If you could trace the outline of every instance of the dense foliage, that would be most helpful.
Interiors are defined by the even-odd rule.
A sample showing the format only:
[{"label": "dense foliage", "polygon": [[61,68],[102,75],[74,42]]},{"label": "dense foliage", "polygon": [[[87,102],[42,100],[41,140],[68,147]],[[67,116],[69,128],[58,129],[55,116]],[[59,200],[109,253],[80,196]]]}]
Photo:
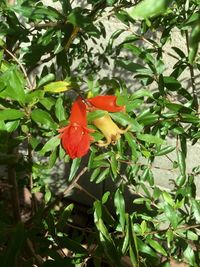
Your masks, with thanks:
[{"label": "dense foliage", "polygon": [[[132,266],[156,266],[169,267],[173,259],[196,267],[200,266],[200,203],[197,196],[200,165],[194,167],[190,170],[188,164],[188,157],[196,159],[199,155],[187,154],[188,146],[198,146],[200,135],[199,102],[198,104],[199,86],[198,78],[200,67],[198,49],[200,34],[199,0],[147,0],[141,1],[121,0],[88,0],[84,3],[67,0],[54,0],[51,6],[37,0],[1,0],[0,7],[0,161],[1,166],[0,181],[0,257],[1,267],[16,266],[20,267],[33,266],[55,267],[86,266],[126,266],[127,262]],[[114,144],[103,147],[97,144],[106,138],[95,126],[93,121],[105,115],[105,111],[95,110],[88,113],[87,123],[89,128],[95,130],[91,134],[93,138],[88,154],[81,158],[70,159],[60,143],[58,130],[68,125],[71,106],[78,96],[85,100],[100,95],[117,95],[117,105],[126,107],[126,112],[110,112],[109,115],[120,129],[128,128]],[[186,44],[184,50],[172,42],[175,34]],[[120,26],[111,33],[108,26],[109,23]],[[166,188],[158,185],[162,177],[166,177]],[[159,162],[167,162],[164,166]]]}]

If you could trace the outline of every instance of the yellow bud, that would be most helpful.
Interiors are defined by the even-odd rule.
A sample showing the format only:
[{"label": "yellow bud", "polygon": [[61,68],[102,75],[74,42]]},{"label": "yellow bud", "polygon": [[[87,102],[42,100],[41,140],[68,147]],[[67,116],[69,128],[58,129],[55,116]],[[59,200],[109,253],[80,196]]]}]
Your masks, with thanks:
[{"label": "yellow bud", "polygon": [[120,138],[122,136],[120,135],[126,132],[130,127],[130,126],[123,130],[121,129],[114,123],[109,114],[105,114],[105,115],[101,117],[94,120],[93,119],[93,124],[102,132],[106,139],[106,141],[100,141],[99,140],[98,145],[102,147],[104,146],[108,146],[111,142],[111,144],[115,144]]}]

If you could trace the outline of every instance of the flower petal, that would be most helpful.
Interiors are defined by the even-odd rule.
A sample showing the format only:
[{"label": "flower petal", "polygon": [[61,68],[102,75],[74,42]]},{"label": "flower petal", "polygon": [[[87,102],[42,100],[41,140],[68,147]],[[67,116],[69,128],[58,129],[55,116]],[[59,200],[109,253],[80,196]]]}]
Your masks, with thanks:
[{"label": "flower petal", "polygon": [[92,137],[90,135],[91,130],[74,123],[75,124],[70,124],[70,125],[59,130],[60,133],[61,131],[61,137],[60,135],[62,145],[67,154],[73,159],[79,157],[77,158],[84,156],[88,152],[90,144],[90,142],[92,139]]},{"label": "flower petal", "polygon": [[86,106],[83,102],[81,98],[78,98],[72,105],[71,111],[71,115],[70,115],[69,119],[71,123],[75,123],[84,127],[86,127],[87,123],[86,110]]},{"label": "flower petal", "polygon": [[89,136],[88,132],[85,132],[82,137],[82,139],[78,146],[77,152],[76,155],[78,158],[84,156],[88,152],[90,144],[90,134]]},{"label": "flower petal", "polygon": [[116,103],[117,97],[115,96],[110,95],[107,95],[103,96],[98,96],[91,98],[87,99],[88,102],[92,104],[95,108],[105,110],[111,112],[116,112],[123,111],[125,110],[125,106],[118,106]]}]

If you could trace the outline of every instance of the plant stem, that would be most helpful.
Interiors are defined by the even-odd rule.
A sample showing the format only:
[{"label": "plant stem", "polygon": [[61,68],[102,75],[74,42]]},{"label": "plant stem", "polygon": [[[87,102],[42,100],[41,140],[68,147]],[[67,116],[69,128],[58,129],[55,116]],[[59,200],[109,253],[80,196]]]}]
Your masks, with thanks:
[{"label": "plant stem", "polygon": [[48,205],[43,211],[43,216],[45,216],[56,204],[72,190],[76,185],[76,184],[80,178],[88,169],[86,166],[85,168],[83,168],[81,172],[75,177],[65,190],[57,196],[57,198]]},{"label": "plant stem", "polygon": [[4,48],[6,53],[10,55],[20,67],[24,75],[28,85],[29,89],[32,89],[32,85],[28,77],[27,73],[25,69],[21,63],[15,56],[13,53],[8,50],[9,49]]},{"label": "plant stem", "polygon": [[10,190],[11,198],[12,208],[13,216],[15,223],[21,221],[20,208],[19,200],[18,189],[17,179],[16,176],[15,165],[8,165],[8,179],[9,183],[11,186]]}]

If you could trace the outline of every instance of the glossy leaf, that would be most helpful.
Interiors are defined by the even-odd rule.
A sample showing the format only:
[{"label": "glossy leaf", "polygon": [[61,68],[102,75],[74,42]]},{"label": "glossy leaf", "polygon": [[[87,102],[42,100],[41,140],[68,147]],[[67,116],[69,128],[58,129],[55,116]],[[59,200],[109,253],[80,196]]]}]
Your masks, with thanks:
[{"label": "glossy leaf", "polygon": [[71,89],[72,89],[72,83],[67,81],[55,81],[57,82],[52,82],[44,86],[44,91],[46,92],[59,93],[67,91]]},{"label": "glossy leaf", "polygon": [[110,115],[113,119],[114,120],[121,124],[123,126],[130,125],[131,127],[130,126],[130,131],[136,132],[140,132],[142,130],[142,126],[134,119],[132,118],[127,114],[121,112],[117,112],[115,113],[110,113]]},{"label": "glossy leaf", "polygon": [[16,120],[21,118],[24,117],[24,113],[22,111],[15,109],[3,109],[5,110],[0,110],[0,120]]},{"label": "glossy leaf", "polygon": [[58,135],[54,137],[53,137],[45,143],[45,144],[40,152],[40,153],[44,155],[46,152],[52,151],[60,144],[60,140]]},{"label": "glossy leaf", "polygon": [[56,129],[57,127],[56,123],[53,120],[50,114],[44,110],[40,109],[36,109],[32,111],[31,116],[32,120],[37,124],[38,124],[38,125],[43,127],[44,126],[49,127],[53,129]]},{"label": "glossy leaf", "polygon": [[167,256],[167,252],[166,251],[159,242],[155,241],[157,240],[150,239],[148,242],[151,247],[160,254],[166,256]]},{"label": "glossy leaf", "polygon": [[167,8],[171,2],[170,0],[143,0],[134,7],[131,8],[126,11],[130,14],[129,15],[134,19],[146,19],[150,17],[157,16],[165,12]]},{"label": "glossy leaf", "polygon": [[119,217],[120,225],[122,229],[122,231],[123,231],[125,224],[125,203],[123,195],[120,189],[117,189],[116,193],[115,191],[114,203],[116,208],[116,212]]},{"label": "glossy leaf", "polygon": [[76,175],[77,171],[79,168],[81,160],[81,158],[75,158],[72,162],[69,176],[67,180],[70,182],[74,177]]},{"label": "glossy leaf", "polygon": [[156,136],[149,134],[138,134],[137,137],[139,140],[144,141],[148,143],[159,144],[163,144],[164,142],[164,140],[157,136]]}]

